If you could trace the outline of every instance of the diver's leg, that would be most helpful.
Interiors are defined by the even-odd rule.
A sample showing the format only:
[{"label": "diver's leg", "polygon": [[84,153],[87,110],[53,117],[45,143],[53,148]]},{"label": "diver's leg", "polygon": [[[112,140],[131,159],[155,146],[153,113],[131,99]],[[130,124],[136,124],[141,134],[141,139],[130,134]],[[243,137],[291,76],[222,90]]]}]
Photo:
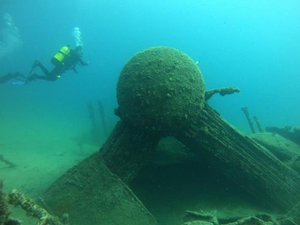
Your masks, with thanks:
[{"label": "diver's leg", "polygon": [[56,78],[61,75],[64,71],[64,67],[60,65],[57,65],[57,66],[53,68],[53,69],[49,74],[49,76],[56,77]]},{"label": "diver's leg", "polygon": [[14,74],[10,73],[8,73],[5,75],[0,77],[0,83],[4,83],[8,81],[13,78],[14,78]]},{"label": "diver's leg", "polygon": [[34,73],[29,78],[28,76],[27,82],[38,79],[41,80],[53,81],[57,80],[58,76],[59,75],[64,71],[64,67],[59,65],[55,67],[54,68],[50,73],[42,64],[37,61],[36,64],[36,66],[40,67],[43,71],[45,74],[45,76],[40,76]]},{"label": "diver's leg", "polygon": [[36,60],[35,64],[34,65],[39,67],[43,72],[47,77],[49,74],[48,68],[47,70],[40,62]]},{"label": "diver's leg", "polygon": [[14,75],[15,78],[19,80],[25,80],[28,78],[26,76],[18,72],[15,72]]},{"label": "diver's leg", "polygon": [[46,75],[48,76],[42,76],[35,74],[33,74],[26,80],[27,82],[32,81],[37,79],[42,80],[50,81],[54,81],[58,78],[55,76]]},{"label": "diver's leg", "polygon": [[57,80],[57,77],[51,76],[37,76],[36,79],[44,80],[49,81],[53,81]]},{"label": "diver's leg", "polygon": [[50,81],[54,81],[58,78],[57,77],[55,74],[57,70],[56,67],[50,72],[37,60],[36,60],[33,65],[32,67],[32,71],[37,67],[38,67],[42,70],[45,75],[46,76],[41,76],[37,74],[34,73],[29,76],[27,80],[27,82],[32,81],[37,79],[42,80]]}]

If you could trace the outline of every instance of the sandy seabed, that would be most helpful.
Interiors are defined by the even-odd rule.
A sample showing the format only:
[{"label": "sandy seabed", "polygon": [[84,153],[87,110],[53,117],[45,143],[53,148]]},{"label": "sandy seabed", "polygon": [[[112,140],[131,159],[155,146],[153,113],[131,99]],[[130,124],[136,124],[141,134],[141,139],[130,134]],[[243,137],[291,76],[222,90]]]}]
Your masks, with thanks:
[{"label": "sandy seabed", "polygon": [[[2,133],[2,137],[0,141],[0,154],[7,160],[16,165],[12,167],[0,161],[0,179],[4,181],[4,191],[7,193],[15,189],[19,190],[29,197],[37,201],[43,192],[59,177],[70,168],[94,152],[99,151],[99,146],[82,143],[79,145],[77,141],[69,137],[60,136],[60,138],[48,136],[44,138],[36,134],[32,136],[32,134],[21,135],[7,135],[9,132]],[[32,219],[26,216],[24,212],[17,207],[10,206],[12,212],[12,217],[21,219],[24,223],[24,224],[30,222],[32,225]]]}]

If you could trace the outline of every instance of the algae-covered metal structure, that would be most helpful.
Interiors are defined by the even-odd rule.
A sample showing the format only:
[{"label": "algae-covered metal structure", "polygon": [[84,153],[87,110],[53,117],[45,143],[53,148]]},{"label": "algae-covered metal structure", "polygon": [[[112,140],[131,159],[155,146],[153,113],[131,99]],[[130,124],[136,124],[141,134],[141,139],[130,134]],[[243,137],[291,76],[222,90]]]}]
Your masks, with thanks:
[{"label": "algae-covered metal structure", "polygon": [[[72,225],[98,224],[113,225],[121,224],[126,225],[144,225],[157,224],[156,220],[130,189],[128,185],[138,174],[140,170],[163,137],[172,136],[189,148],[194,154],[202,157],[221,168],[227,176],[257,199],[284,212],[292,210],[294,216],[300,201],[300,175],[277,158],[264,147],[253,139],[241,133],[221,117],[205,100],[205,84],[200,70],[191,58],[184,53],[176,49],[168,47],[154,47],[142,51],[133,56],[126,64],[121,72],[117,87],[117,98],[119,106],[114,112],[121,118],[107,140],[98,152],[92,155],[72,168],[49,187],[42,197],[44,206],[53,214],[61,217],[64,213],[68,213]],[[236,89],[231,89],[230,93],[240,91]]]}]

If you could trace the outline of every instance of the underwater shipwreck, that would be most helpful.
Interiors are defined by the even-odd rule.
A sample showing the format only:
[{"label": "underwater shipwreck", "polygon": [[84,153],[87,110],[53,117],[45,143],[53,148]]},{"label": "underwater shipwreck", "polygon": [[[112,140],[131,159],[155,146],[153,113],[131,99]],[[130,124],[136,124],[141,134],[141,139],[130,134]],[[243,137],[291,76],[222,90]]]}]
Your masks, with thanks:
[{"label": "underwater shipwreck", "polygon": [[[70,169],[46,190],[38,204],[15,190],[7,194],[1,192],[0,199],[0,225],[19,224],[19,220],[11,219],[7,204],[20,205],[30,215],[36,217],[40,220],[39,224],[102,225],[151,225],[160,224],[150,210],[144,205],[143,200],[137,197],[133,185],[142,170],[152,170],[149,161],[158,150],[160,141],[165,138],[172,137],[172,142],[180,143],[193,156],[185,160],[188,165],[192,159],[194,163],[208,162],[214,168],[219,171],[236,186],[240,187],[252,198],[271,210],[278,212],[278,217],[264,213],[246,216],[242,215],[233,217],[222,218],[213,212],[185,210],[186,215],[182,220],[182,225],[261,225],[285,225],[300,224],[300,152],[297,144],[293,142],[296,147],[292,149],[288,147],[274,144],[274,139],[279,140],[283,143],[290,141],[279,135],[270,132],[250,135],[245,135],[223,119],[220,114],[209,106],[208,101],[214,94],[226,95],[241,91],[237,88],[229,87],[207,91],[200,69],[192,59],[181,51],[168,47],[153,47],[137,53],[126,63],[121,72],[117,87],[117,98],[119,107],[114,112],[120,119],[99,152],[93,154]],[[200,171],[194,170],[195,175]]]}]

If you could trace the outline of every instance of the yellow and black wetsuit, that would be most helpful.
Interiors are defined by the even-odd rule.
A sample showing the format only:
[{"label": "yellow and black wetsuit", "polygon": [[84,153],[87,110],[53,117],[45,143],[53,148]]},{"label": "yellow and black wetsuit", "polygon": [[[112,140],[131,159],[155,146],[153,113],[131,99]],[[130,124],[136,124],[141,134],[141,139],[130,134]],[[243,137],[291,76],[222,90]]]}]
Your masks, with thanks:
[{"label": "yellow and black wetsuit", "polygon": [[50,72],[38,61],[34,62],[33,69],[39,66],[45,75],[46,76],[40,76],[36,74],[32,74],[28,80],[28,81],[36,79],[40,79],[44,80],[53,81],[57,80],[60,76],[62,74],[67,70],[71,69],[77,72],[75,68],[76,64],[85,65],[83,66],[88,65],[87,63],[82,60],[80,55],[74,50],[69,47],[71,46],[64,46],[55,55],[51,60],[51,61],[55,66]]}]

